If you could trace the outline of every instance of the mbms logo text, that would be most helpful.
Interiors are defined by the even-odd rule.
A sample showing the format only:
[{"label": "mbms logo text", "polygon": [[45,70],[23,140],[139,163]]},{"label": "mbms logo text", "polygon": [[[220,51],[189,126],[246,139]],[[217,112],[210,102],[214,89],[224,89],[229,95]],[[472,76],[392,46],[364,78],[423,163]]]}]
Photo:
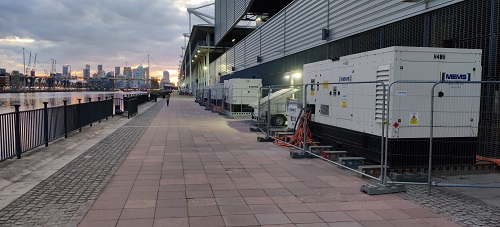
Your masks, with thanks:
[{"label": "mbms logo text", "polygon": [[442,75],[442,81],[470,81],[471,74],[469,73],[463,73],[459,74],[455,73],[447,73],[443,72]]}]

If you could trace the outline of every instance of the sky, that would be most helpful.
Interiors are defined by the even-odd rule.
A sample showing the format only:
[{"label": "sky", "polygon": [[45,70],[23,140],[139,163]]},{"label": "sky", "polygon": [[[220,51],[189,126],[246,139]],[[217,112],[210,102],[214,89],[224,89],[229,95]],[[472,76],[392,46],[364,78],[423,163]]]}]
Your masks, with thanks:
[{"label": "sky", "polygon": [[[169,70],[172,83],[177,80],[177,71],[184,41],[183,33],[189,32],[189,18],[186,8],[201,6],[214,1],[212,0],[0,0],[0,68],[5,68],[9,72],[16,70],[23,71],[23,60],[22,47],[26,48],[26,64],[28,64],[29,52],[33,55],[37,55],[36,73],[44,75],[45,70],[50,71],[52,64],[52,58],[56,60],[57,71],[62,73],[62,65],[69,64],[74,74],[84,68],[86,64],[90,64],[92,73],[97,72],[97,64],[103,64],[103,71],[113,71],[115,66],[122,67],[126,65],[134,67],[142,64],[147,67],[147,56],[150,55],[150,72],[152,77],[160,77],[163,70]],[[205,23],[193,16],[193,24]],[[206,11],[210,12],[214,8],[207,7]]]}]

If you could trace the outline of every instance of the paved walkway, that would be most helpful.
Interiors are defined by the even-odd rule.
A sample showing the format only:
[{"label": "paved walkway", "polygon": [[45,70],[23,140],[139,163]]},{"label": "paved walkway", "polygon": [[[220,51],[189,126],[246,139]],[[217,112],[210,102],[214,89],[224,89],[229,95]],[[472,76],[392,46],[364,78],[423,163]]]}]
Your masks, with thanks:
[{"label": "paved walkway", "polygon": [[402,226],[459,226],[420,206],[397,195],[387,195],[371,196],[359,192],[359,187],[366,182],[332,165],[317,159],[304,159],[298,160],[289,158],[287,149],[267,143],[256,143],[257,134],[250,133],[247,125],[240,122],[226,119],[199,106],[189,98],[173,95],[169,106],[164,106],[148,126],[131,124],[124,126],[124,130],[145,129],[143,134],[85,216],[79,226],[190,226],[194,227],[225,226]]}]

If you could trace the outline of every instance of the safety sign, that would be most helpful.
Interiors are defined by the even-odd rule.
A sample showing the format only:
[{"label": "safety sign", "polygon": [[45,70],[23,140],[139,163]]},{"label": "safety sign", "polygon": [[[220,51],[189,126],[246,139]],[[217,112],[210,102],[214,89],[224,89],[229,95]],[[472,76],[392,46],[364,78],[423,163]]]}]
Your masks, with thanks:
[{"label": "safety sign", "polygon": [[411,114],[410,112],[409,118],[409,120],[410,118],[409,123],[411,126],[415,126],[419,124],[419,113],[417,112],[412,112]]}]

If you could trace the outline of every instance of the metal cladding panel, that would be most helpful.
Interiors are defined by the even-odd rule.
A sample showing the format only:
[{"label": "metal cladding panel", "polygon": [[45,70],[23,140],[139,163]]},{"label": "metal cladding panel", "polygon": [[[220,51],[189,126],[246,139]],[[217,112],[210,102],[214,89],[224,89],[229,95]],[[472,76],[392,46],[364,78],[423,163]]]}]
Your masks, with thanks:
[{"label": "metal cladding panel", "polygon": [[215,66],[215,74],[216,78],[219,78],[221,76],[220,73],[221,58],[218,58],[215,62],[214,60]]},{"label": "metal cladding panel", "polygon": [[226,75],[227,73],[227,64],[226,59],[227,61],[227,52],[225,53],[224,54],[220,56],[220,62],[219,69],[220,75]]},{"label": "metal cladding panel", "polygon": [[222,7],[221,1],[223,0],[216,0],[215,3],[215,25],[214,32],[215,40],[219,40],[221,36],[221,20],[222,14],[221,5]]},{"label": "metal cladding panel", "polygon": [[284,41],[285,15],[284,10],[278,14],[274,16],[271,23],[266,23],[262,25],[261,32],[262,32],[261,43],[263,61],[270,61],[282,57],[285,50],[284,47]]},{"label": "metal cladding panel", "polygon": [[228,73],[232,71],[232,67],[234,67],[235,66],[234,61],[235,52],[234,51],[234,47],[226,52],[226,72]]},{"label": "metal cladding panel", "polygon": [[227,0],[226,9],[226,23],[225,30],[226,32],[232,27],[235,22],[235,0]]},{"label": "metal cladding panel", "polygon": [[257,56],[260,56],[260,35],[261,31],[260,30],[256,30],[256,31],[247,36],[244,41],[246,42],[245,49],[246,56],[245,59],[247,67],[251,67],[259,64],[257,61]]},{"label": "metal cladding panel", "polygon": [[245,48],[246,40],[243,40],[234,46],[234,54],[235,56],[234,65],[236,68],[236,70],[240,70],[246,68],[245,56]]},{"label": "metal cladding panel", "polygon": [[[214,62],[210,63],[209,68],[209,74],[212,79],[216,74],[216,62],[218,61],[212,61]],[[212,81],[211,79],[210,81]]]},{"label": "metal cladding panel", "polygon": [[322,38],[322,29],[327,28],[327,1],[299,1],[295,4],[291,5],[286,10],[286,45],[287,55],[301,51],[326,42]]},{"label": "metal cladding panel", "polygon": [[249,9],[250,0],[216,0],[215,5],[215,43],[218,43],[227,32],[238,23],[240,18],[242,18],[245,14],[248,7]]},{"label": "metal cladding panel", "polygon": [[358,1],[342,1],[330,2],[330,38],[334,40],[352,35],[390,23],[407,18],[455,3],[461,2],[463,0],[436,0],[428,2],[423,1],[414,3],[411,3],[399,1],[387,1],[379,0],[375,1],[369,0],[360,0]]}]

